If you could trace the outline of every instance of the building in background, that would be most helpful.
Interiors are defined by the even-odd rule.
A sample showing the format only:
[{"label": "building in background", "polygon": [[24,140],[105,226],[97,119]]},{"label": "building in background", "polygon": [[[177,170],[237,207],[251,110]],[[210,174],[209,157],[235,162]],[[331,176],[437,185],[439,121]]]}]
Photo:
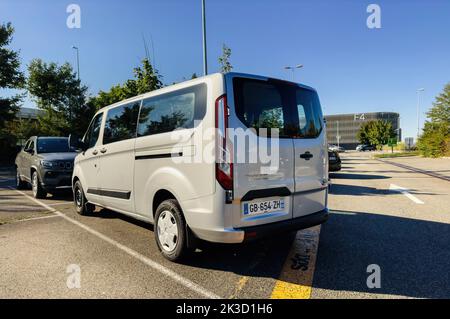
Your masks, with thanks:
[{"label": "building in background", "polygon": [[349,114],[331,115],[325,116],[327,127],[327,135],[328,143],[341,146],[348,150],[355,149],[360,143],[357,137],[360,128],[363,123],[373,120],[384,120],[389,122],[392,124],[393,128],[397,134],[397,140],[401,142],[400,114],[392,112],[376,112],[374,113],[357,113]]},{"label": "building in background", "polygon": [[21,109],[20,107],[18,114],[17,112],[17,117],[19,120],[26,119],[36,120],[38,119],[38,115],[42,113],[42,111],[38,109],[34,108],[30,108],[22,107]]}]

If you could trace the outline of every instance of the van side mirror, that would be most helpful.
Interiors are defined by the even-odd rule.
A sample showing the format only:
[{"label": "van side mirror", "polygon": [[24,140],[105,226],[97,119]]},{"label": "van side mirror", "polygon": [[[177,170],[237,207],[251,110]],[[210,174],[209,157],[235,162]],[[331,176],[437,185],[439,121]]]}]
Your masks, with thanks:
[{"label": "van side mirror", "polygon": [[68,141],[69,147],[77,150],[86,151],[88,147],[87,147],[86,143],[83,142],[80,137],[75,134],[70,134],[69,137]]}]

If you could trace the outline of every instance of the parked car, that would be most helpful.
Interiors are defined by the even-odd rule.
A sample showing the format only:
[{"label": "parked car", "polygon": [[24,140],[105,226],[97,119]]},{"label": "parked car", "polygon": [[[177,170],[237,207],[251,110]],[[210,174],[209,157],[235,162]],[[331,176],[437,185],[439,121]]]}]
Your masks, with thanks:
[{"label": "parked car", "polygon": [[345,148],[341,147],[343,146],[332,145],[328,145],[328,149],[332,151],[340,153],[344,153],[345,152]]},{"label": "parked car", "polygon": [[376,149],[376,147],[371,145],[359,145],[356,147],[356,151],[362,152],[369,151],[375,151]]},{"label": "parked car", "polygon": [[339,155],[338,152],[330,150],[328,150],[329,164],[329,171],[331,172],[340,171],[341,169],[341,160]]},{"label": "parked car", "polygon": [[[81,151],[76,158],[72,182],[76,209],[79,214],[88,214],[98,205],[152,223],[158,248],[167,259],[174,261],[196,246],[198,239],[222,243],[238,243],[275,234],[306,228],[325,222],[328,218],[327,199],[328,174],[324,157],[328,155],[325,143],[326,134],[320,103],[316,91],[309,87],[294,83],[255,75],[229,73],[210,75],[170,86],[105,107],[95,114],[83,139],[71,135],[69,143]],[[268,126],[279,130],[277,164],[274,169],[258,158],[253,162],[242,162],[239,157],[256,151],[231,139],[230,130],[241,131],[261,145],[273,140],[260,129]],[[212,161],[202,159],[205,152],[213,156]],[[212,139],[195,137],[207,135],[214,132]]]},{"label": "parked car", "polygon": [[15,159],[16,173],[16,183],[18,190],[26,187],[28,183],[32,185],[33,196],[36,198],[42,198],[46,197],[47,193],[54,193],[64,189],[71,190],[71,179],[74,159],[77,154],[75,150],[70,148],[67,137],[43,137],[33,136],[25,143],[24,147],[18,154]]},{"label": "parked car", "polygon": [[341,146],[331,145],[327,148],[330,150],[341,153],[344,152],[345,152],[345,148]]}]

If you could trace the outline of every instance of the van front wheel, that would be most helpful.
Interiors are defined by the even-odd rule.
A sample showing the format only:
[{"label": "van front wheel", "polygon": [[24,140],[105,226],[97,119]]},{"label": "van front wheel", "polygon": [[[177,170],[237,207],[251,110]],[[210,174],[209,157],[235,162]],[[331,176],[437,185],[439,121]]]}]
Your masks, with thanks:
[{"label": "van front wheel", "polygon": [[155,236],[158,247],[164,257],[172,261],[178,261],[187,253],[186,227],[186,223],[183,215],[177,201],[173,199],[169,199],[162,202],[158,207],[155,216]]},{"label": "van front wheel", "polygon": [[80,181],[76,181],[73,188],[74,203],[76,208],[76,212],[80,215],[90,215],[95,209],[95,205],[88,203],[86,198],[82,187]]}]

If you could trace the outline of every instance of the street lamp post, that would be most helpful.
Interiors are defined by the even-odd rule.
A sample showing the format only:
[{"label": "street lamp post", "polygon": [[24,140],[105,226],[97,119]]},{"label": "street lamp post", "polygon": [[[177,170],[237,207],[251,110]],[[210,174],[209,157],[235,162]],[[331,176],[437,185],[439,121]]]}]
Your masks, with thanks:
[{"label": "street lamp post", "polygon": [[288,66],[284,67],[284,69],[289,70],[293,71],[292,72],[292,81],[295,81],[295,70],[303,67],[303,65],[301,64],[294,66]]},{"label": "street lamp post", "polygon": [[77,47],[73,45],[72,47],[75,51],[76,49],[77,59],[77,72],[78,80],[80,80],[80,74],[79,59],[79,51],[78,47]]},{"label": "street lamp post", "polygon": [[341,137],[339,133],[339,121],[337,121],[337,134],[336,136],[338,149],[340,146],[340,141]]},{"label": "street lamp post", "polygon": [[420,133],[420,112],[419,114],[420,106],[420,92],[422,92],[426,89],[422,88],[418,88],[420,89],[417,89],[417,140],[419,139]]},{"label": "street lamp post", "polygon": [[207,65],[207,54],[206,35],[206,24],[205,5],[205,0],[202,0],[202,19],[203,47],[203,67],[204,75],[206,75],[208,74]]}]

